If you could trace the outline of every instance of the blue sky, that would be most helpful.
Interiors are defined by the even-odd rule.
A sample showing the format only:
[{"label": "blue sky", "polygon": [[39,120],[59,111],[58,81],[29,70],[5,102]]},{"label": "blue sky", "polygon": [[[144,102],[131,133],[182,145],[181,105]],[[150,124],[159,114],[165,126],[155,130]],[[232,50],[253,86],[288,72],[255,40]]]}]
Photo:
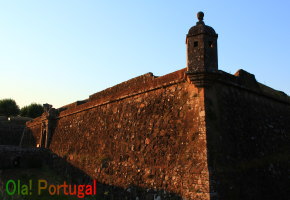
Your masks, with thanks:
[{"label": "blue sky", "polygon": [[0,0],[0,99],[7,98],[14,98],[20,107],[34,102],[39,103],[49,103],[58,107],[80,100],[85,99],[90,95],[111,86],[151,71],[156,75],[160,76],[186,67],[185,38],[187,32],[196,22],[196,13],[202,10],[205,14],[204,23],[213,27],[219,35],[218,42],[219,68],[227,72],[234,73],[241,68],[255,75],[258,81],[276,89],[281,90],[290,95],[289,77],[290,73],[290,3],[286,1],[247,1],[237,1],[149,0],[145,1],[137,0],[110,0],[106,1],[86,0],[52,0],[48,1],[40,0],[5,0]]}]

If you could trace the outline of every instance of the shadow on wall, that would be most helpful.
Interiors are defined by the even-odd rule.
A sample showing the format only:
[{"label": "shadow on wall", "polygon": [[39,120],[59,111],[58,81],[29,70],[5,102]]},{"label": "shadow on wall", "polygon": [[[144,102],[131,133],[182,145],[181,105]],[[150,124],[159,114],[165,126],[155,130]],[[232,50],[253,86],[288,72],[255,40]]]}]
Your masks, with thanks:
[{"label": "shadow on wall", "polygon": [[290,186],[290,178],[289,174],[290,164],[289,160],[290,150],[290,137],[289,132],[290,128],[289,119],[290,121],[289,107],[275,101],[237,90],[232,90],[225,88],[219,89],[217,87],[215,92],[212,88],[208,90],[206,103],[207,119],[207,147],[211,194],[211,200],[219,199],[228,200],[271,200],[275,199],[284,200],[289,200]]},{"label": "shadow on wall", "polygon": [[[231,153],[221,152],[217,152],[216,148],[210,147],[208,149],[209,171],[211,200],[223,199],[226,200],[271,200],[275,199],[284,200],[289,200],[290,185],[289,174],[289,158],[290,152],[286,152],[284,157],[280,155],[275,156],[271,155],[264,158],[250,159],[244,158],[240,160],[235,160],[236,157]],[[224,154],[221,156],[217,156],[217,154]]]},{"label": "shadow on wall", "polygon": [[[67,162],[66,159],[60,157],[47,149],[41,148],[25,148],[6,146],[0,146],[0,160],[7,165],[0,165],[0,186],[3,185],[0,189],[0,197],[6,197],[3,191],[5,182],[12,179],[19,180],[23,183],[28,183],[30,179],[36,182],[41,179],[48,180],[49,184],[58,185],[62,185],[65,180],[67,184],[74,185],[93,185],[94,181],[92,177],[91,177],[83,171]],[[134,185],[131,185],[126,188],[122,188],[114,185],[110,185],[101,183],[96,180],[97,184],[97,190],[96,195],[88,195],[83,199],[114,200],[166,200],[181,200],[182,198],[178,195],[161,190],[146,188],[141,188]],[[63,194],[50,196],[48,192],[43,194],[44,196],[35,195],[37,192],[38,186],[34,185],[33,188],[32,196],[30,196],[15,197],[15,199],[25,199],[29,197],[30,200],[47,199],[78,199],[75,195],[71,196],[67,196]],[[7,195],[11,198],[12,196]]]},{"label": "shadow on wall", "polygon": [[30,120],[31,120],[31,118],[23,117],[10,117],[0,116],[0,145],[13,145],[18,146],[21,140],[22,135],[25,128],[25,123]]},{"label": "shadow on wall", "polygon": [[36,142],[35,138],[32,133],[32,132],[27,129],[27,127],[23,127],[25,128],[23,129],[19,143],[16,145],[18,146],[26,148],[31,147],[36,147]]},{"label": "shadow on wall", "polygon": [[[97,192],[96,199],[119,200],[151,200],[183,200],[180,196],[176,194],[167,192],[163,190],[159,190],[147,188],[141,188],[134,185],[130,185],[126,188],[124,188],[113,185],[104,184],[97,181]],[[69,180],[73,184],[93,184],[93,178],[80,169],[72,165],[64,159],[50,152],[50,158],[48,164],[50,168],[55,170],[59,174],[64,174]]]}]

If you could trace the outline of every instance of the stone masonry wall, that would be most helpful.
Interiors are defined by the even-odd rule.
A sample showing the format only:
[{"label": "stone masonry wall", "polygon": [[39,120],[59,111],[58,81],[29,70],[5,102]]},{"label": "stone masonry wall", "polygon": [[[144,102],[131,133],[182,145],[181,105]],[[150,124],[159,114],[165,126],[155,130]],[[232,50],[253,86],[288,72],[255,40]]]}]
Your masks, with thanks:
[{"label": "stone masonry wall", "polygon": [[4,120],[0,121],[0,145],[19,145],[25,125],[23,124],[16,124],[7,120]]},{"label": "stone masonry wall", "polygon": [[290,149],[290,104],[271,97],[271,93],[266,94],[262,89],[262,85],[256,87],[255,91],[248,90],[244,88],[222,83],[216,83],[211,87],[206,89],[206,115],[207,129],[208,159],[212,191],[216,193],[217,199],[231,200],[274,199],[284,200],[289,199],[290,187],[290,180],[289,173],[290,165],[289,161]]},{"label": "stone masonry wall", "polygon": [[[127,188],[132,185],[147,189],[164,190],[189,199],[209,200],[209,182],[207,162],[206,136],[204,102],[204,90],[196,88],[185,80],[184,69],[162,77],[142,77],[133,81],[132,87],[124,87],[125,83],[91,96],[89,100],[80,105],[73,104],[66,110],[60,113],[51,141],[50,149],[59,156],[65,159],[74,166],[82,170],[102,183],[123,188]],[[27,124],[38,142],[40,131],[40,120],[36,119],[35,121]]]},{"label": "stone masonry wall", "polygon": [[[68,163],[103,184],[125,189],[135,186],[144,190],[167,191],[160,193],[155,193],[165,199],[168,192],[177,195],[177,199],[214,200],[220,199],[227,200],[288,199],[290,191],[289,164],[290,146],[290,105],[289,97],[285,94],[258,83],[253,75],[240,69],[234,76],[218,70],[215,74],[189,77],[190,82],[185,75],[185,69],[160,77],[156,77],[149,73],[90,96],[88,99],[70,104],[61,108],[51,140],[50,147],[51,151]],[[42,120],[45,119],[40,117],[26,124],[35,138],[35,144],[39,144]],[[154,199],[153,196],[142,196],[136,193],[132,197],[143,199]]]}]

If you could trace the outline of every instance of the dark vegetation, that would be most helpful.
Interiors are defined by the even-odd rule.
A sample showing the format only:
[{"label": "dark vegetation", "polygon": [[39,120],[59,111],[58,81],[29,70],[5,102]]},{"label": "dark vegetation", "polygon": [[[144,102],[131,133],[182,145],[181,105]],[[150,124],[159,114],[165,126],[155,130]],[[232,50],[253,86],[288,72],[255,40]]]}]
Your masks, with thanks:
[{"label": "dark vegetation", "polygon": [[15,116],[19,116],[26,117],[35,118],[39,116],[44,112],[42,104],[32,103],[29,105],[25,106],[20,109],[15,100],[8,98],[6,99],[4,99],[0,100],[0,116],[4,116],[8,117]]},{"label": "dark vegetation", "polygon": [[43,106],[39,104],[35,103],[33,103],[27,106],[23,106],[25,107],[21,108],[20,112],[20,116],[26,117],[35,118],[39,116],[43,113],[44,109],[43,111]]},{"label": "dark vegetation", "polygon": [[15,100],[11,99],[4,99],[0,100],[0,115],[6,116],[8,117],[13,116],[17,116],[20,112],[19,106],[16,104]]}]

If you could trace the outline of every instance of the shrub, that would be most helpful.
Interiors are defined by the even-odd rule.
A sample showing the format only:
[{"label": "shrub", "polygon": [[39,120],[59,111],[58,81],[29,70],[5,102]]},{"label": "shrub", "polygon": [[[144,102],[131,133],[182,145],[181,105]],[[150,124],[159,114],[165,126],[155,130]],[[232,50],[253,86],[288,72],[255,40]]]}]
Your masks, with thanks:
[{"label": "shrub", "polygon": [[33,103],[27,106],[23,106],[25,107],[21,108],[20,113],[21,116],[26,117],[37,118],[35,117],[41,116],[44,111],[43,106],[39,104],[35,103]]},{"label": "shrub", "polygon": [[1,100],[0,101],[0,115],[3,115],[8,117],[11,116],[16,116],[18,115],[20,111],[19,107],[16,103],[15,100],[11,99],[3,99]]}]

